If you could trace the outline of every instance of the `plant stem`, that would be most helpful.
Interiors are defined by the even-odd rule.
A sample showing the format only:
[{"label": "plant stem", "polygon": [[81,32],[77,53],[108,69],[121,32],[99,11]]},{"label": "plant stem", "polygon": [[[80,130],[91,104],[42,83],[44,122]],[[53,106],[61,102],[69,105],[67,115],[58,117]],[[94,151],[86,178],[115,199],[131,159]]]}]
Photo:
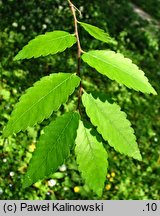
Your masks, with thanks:
[{"label": "plant stem", "polygon": [[[80,69],[81,61],[80,56],[81,58],[81,53],[83,52],[81,48],[79,37],[78,28],[78,24],[77,26],[78,21],[76,17],[76,11],[75,13],[76,8],[70,0],[68,0],[71,10],[71,11],[73,15],[74,21],[75,35],[77,39],[77,76],[81,77],[80,76]],[[80,115],[81,113],[80,106],[82,91],[83,87],[82,89],[82,83],[80,80],[80,84],[78,96],[78,101],[77,110],[78,108]]]}]

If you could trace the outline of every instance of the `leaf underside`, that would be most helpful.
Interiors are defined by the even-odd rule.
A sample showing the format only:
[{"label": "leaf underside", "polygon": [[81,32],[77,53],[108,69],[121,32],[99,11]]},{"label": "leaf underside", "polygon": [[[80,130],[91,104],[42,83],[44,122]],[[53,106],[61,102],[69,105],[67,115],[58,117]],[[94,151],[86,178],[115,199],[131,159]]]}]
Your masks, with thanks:
[{"label": "leaf underside", "polygon": [[103,195],[102,194],[103,189],[107,171],[108,164],[107,159],[107,153],[103,146],[102,142],[99,141],[96,136],[97,136],[97,132],[94,130],[90,128],[85,127],[82,121],[79,122],[79,127],[77,131],[76,143],[75,152],[77,158],[77,162],[79,166],[78,168],[80,172],[81,172],[86,184],[99,196]]},{"label": "leaf underside", "polygon": [[81,22],[78,23],[90,34],[90,35],[96,39],[106,43],[118,44],[117,43],[114,39],[110,37],[108,33],[104,32],[105,31],[97,27],[87,23]]},{"label": "leaf underside", "polygon": [[51,32],[47,32],[46,34],[40,35],[30,41],[29,42],[26,46],[24,46],[22,50],[15,56],[14,60],[27,59],[34,57],[35,58],[42,56],[46,56],[50,54],[55,54],[59,52],[63,52],[65,49],[71,47],[75,42],[76,44],[76,38],[74,35],[64,31],[59,31],[58,30]]},{"label": "leaf underside", "polygon": [[48,76],[43,77],[40,81],[36,82],[33,87],[29,88],[24,95],[22,95],[19,101],[15,106],[10,119],[6,127],[3,132],[3,135],[7,137],[13,133],[16,133],[23,129],[23,131],[29,126],[33,126],[37,123],[42,122],[45,118],[49,118],[53,111],[58,110],[61,105],[66,102],[68,98],[73,92],[75,88],[79,85],[80,79],[79,77],[73,74],[69,73],[55,73],[57,74],[52,74]]},{"label": "leaf underside", "polygon": [[29,167],[24,179],[23,186],[23,187],[27,187],[39,180],[49,176],[51,174],[56,171],[59,166],[63,164],[64,160],[69,156],[70,150],[73,146],[76,136],[76,134],[79,122],[79,117],[78,113],[74,113],[70,112],[71,113],[66,113],[50,123],[49,125],[44,128],[44,133],[40,138],[39,143],[38,141],[37,146],[29,165]]},{"label": "leaf underside", "polygon": [[104,139],[104,140],[108,141],[109,145],[113,147],[117,151],[138,160],[142,160],[140,152],[137,144],[135,135],[130,123],[126,118],[126,114],[124,112],[120,111],[120,107],[116,104],[111,104],[107,101],[103,102],[98,99],[99,98],[95,99],[90,95],[86,93],[84,93],[82,97],[82,101],[84,106],[85,106],[87,115],[88,115],[93,125],[97,127],[97,131],[101,134]]},{"label": "leaf underside", "polygon": [[134,64],[132,62],[130,59],[126,58],[121,54],[119,53],[115,53],[114,51],[98,50],[94,50],[83,54],[82,57],[83,61],[85,62],[92,67],[102,74],[107,76],[109,78],[127,86],[128,88],[132,88],[135,90],[140,91],[144,93],[151,93],[155,95],[157,94],[153,87],[152,87],[148,81],[147,77],[145,77],[144,72],[141,70]]}]

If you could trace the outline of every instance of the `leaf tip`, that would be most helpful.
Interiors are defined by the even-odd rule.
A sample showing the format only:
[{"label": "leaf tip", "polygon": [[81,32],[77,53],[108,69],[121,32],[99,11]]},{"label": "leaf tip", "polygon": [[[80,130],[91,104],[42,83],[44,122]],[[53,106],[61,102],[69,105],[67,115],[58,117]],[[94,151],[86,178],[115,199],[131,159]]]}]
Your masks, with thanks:
[{"label": "leaf tip", "polygon": [[11,135],[8,130],[7,126],[3,129],[2,136],[2,137],[6,138],[10,135]]},{"label": "leaf tip", "polygon": [[19,60],[18,55],[18,53],[13,59],[13,61],[15,61]]},{"label": "leaf tip", "polygon": [[102,189],[98,189],[100,190],[97,190],[96,195],[97,193],[98,197],[102,197],[102,191],[103,193]]},{"label": "leaf tip", "polygon": [[154,88],[152,88],[152,92],[150,92],[154,95],[158,95],[158,94]]},{"label": "leaf tip", "polygon": [[136,151],[132,156],[133,158],[139,161],[142,161],[143,160],[141,155],[139,151]]},{"label": "leaf tip", "polygon": [[23,59],[21,55],[22,50],[21,50],[14,56],[13,61],[17,61]]},{"label": "leaf tip", "polygon": [[23,190],[24,189],[28,187],[32,184],[32,181],[28,174],[27,173],[24,177],[22,185]]}]

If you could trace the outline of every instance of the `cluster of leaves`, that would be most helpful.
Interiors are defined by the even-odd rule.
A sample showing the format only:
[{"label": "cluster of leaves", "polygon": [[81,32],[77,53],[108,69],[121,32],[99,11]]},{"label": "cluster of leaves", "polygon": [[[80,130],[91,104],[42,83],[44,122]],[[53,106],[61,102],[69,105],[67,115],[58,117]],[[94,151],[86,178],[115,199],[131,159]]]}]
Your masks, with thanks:
[{"label": "cluster of leaves", "polygon": [[[55,171],[64,161],[69,155],[70,151],[76,142],[75,151],[80,170],[84,179],[91,189],[101,196],[108,166],[107,157],[107,153],[102,143],[104,139],[119,152],[141,161],[141,156],[137,145],[135,136],[129,122],[126,118],[125,113],[121,111],[118,105],[109,103],[108,101],[102,102],[98,97],[97,99],[84,91],[82,98],[82,102],[93,125],[98,128],[96,132],[93,126],[81,121],[78,113],[73,111],[62,115],[45,127],[44,132],[40,137],[37,147],[34,153],[27,173],[24,180],[24,186],[27,187],[38,180],[48,176]],[[57,111],[61,105],[65,103],[69,97],[80,83],[80,78],[73,73],[62,73],[62,72],[43,77],[40,81],[35,83],[33,87],[29,88],[17,104],[3,133],[6,137],[14,133],[27,129],[28,126],[33,126],[37,123],[41,123],[45,119],[49,118],[53,111]],[[150,84],[142,71],[128,59],[121,54],[106,50],[93,50],[88,52],[84,52],[82,56],[82,60],[102,74],[109,78],[136,90],[145,93],[157,94]],[[67,48],[71,47],[76,41],[75,35],[64,31],[53,31],[37,37],[29,42],[16,56],[15,60],[49,55],[64,51]],[[111,43],[115,43],[115,41],[109,37],[109,35],[99,28],[86,23],[79,22],[80,25],[93,37],[104,42]],[[97,134],[97,131],[100,133],[103,139]],[[37,172],[40,168],[42,172]]]}]

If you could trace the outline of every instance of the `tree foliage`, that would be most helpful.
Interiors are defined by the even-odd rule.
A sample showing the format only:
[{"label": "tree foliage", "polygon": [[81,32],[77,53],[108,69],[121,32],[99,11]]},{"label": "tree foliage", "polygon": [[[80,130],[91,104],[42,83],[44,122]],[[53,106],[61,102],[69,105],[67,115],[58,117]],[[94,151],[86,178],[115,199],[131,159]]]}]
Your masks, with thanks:
[{"label": "tree foliage", "polygon": [[112,80],[115,80],[120,83],[125,85],[130,88],[132,88],[135,90],[140,91],[144,93],[151,93],[155,95],[157,94],[153,87],[148,83],[148,79],[144,76],[144,72],[143,71],[138,69],[138,67],[134,64],[133,64],[131,60],[127,58],[124,58],[122,54],[111,51],[97,50],[93,50],[95,51],[90,51],[84,54],[83,53],[82,59],[88,64],[92,67],[93,67],[99,72],[106,76]]},{"label": "tree foliage", "polygon": [[98,134],[94,129],[89,127],[89,129],[87,124],[80,121],[78,131],[77,129],[77,134],[75,152],[77,156],[77,162],[79,166],[79,169],[82,174],[82,175],[85,180],[87,185],[100,196],[102,195],[102,190],[104,186],[104,183],[108,166],[107,155],[107,153],[104,147],[102,141],[101,143],[99,136],[97,139],[97,134]]},{"label": "tree foliage", "polygon": [[71,113],[66,113],[50,123],[49,125],[44,128],[44,133],[40,138],[39,142],[37,143],[37,147],[35,153],[34,153],[27,173],[24,179],[23,187],[24,186],[25,187],[29,186],[33,183],[40,179],[47,177],[58,169],[56,168],[59,167],[69,155],[70,151],[73,147],[75,138],[76,138],[76,131],[78,127],[79,117],[80,116],[76,113],[70,112]]},{"label": "tree foliage", "polygon": [[[86,52],[81,49],[77,27],[77,25],[81,25],[85,31],[95,38],[106,43],[115,43],[114,39],[102,30],[90,24],[78,21],[75,14],[75,6],[68,0],[73,14],[75,26],[75,33],[71,33],[57,30],[39,36],[29,42],[16,56],[13,60],[19,60],[44,56],[61,52],[70,47],[77,42],[78,46],[78,60],[77,75],[74,73],[67,73],[63,72],[44,77],[27,90],[25,94],[21,96],[12,113],[9,121],[3,132],[6,137],[14,133],[24,130],[29,126],[33,126],[50,117],[51,113],[58,110],[62,104],[66,103],[69,96],[74,92],[75,88],[79,86],[78,100],[78,104],[77,108],[81,117],[81,121],[79,121],[79,116],[74,110],[61,116],[51,122],[44,130],[44,134],[41,135],[35,151],[32,158],[24,180],[24,186],[27,187],[39,180],[45,178],[52,173],[55,172],[68,156],[75,143],[75,151],[79,168],[86,183],[99,196],[101,196],[108,166],[106,150],[103,145],[106,140],[117,151],[138,160],[142,159],[131,124],[126,118],[126,114],[122,112],[117,104],[111,104],[107,101],[103,102],[99,99],[95,99],[89,94],[84,91],[83,86],[83,78],[80,82],[80,67],[79,60],[80,58],[90,66],[94,68],[100,73],[111,79],[123,84],[130,88],[145,93],[157,94],[145,76],[143,71],[139,70],[137,66],[130,60],[126,58],[121,54],[106,50],[94,50]],[[92,128],[87,128],[80,105],[81,97],[84,106],[92,124]],[[98,133],[102,135],[103,139],[100,139]],[[97,129],[92,129],[94,125]]]},{"label": "tree foliage", "polygon": [[21,130],[25,130],[28,126],[33,126],[37,123],[41,123],[45,118],[49,118],[53,111],[54,111],[58,110],[61,105],[66,102],[69,95],[73,93],[74,89],[78,86],[80,79],[76,75],[67,73],[59,73],[57,74],[52,74],[49,76],[44,77],[39,81],[36,82],[33,87],[29,88],[26,92],[26,94],[22,95],[22,96],[19,101],[16,105],[9,122],[7,126],[4,130],[4,136],[8,136]]},{"label": "tree foliage", "polygon": [[[108,141],[109,145],[111,145],[117,151],[124,154],[134,158],[141,161],[141,157],[136,140],[133,129],[131,127],[130,122],[126,119],[126,115],[124,112],[120,111],[120,107],[116,104],[111,104],[107,101],[103,102],[98,99],[94,99],[90,94],[84,93],[82,99],[84,105],[86,109],[86,112],[94,126],[98,127],[97,128],[97,131],[103,136],[104,140]],[[106,119],[103,122],[102,119]]]},{"label": "tree foliage", "polygon": [[24,46],[24,48],[15,56],[14,60],[27,59],[34,57],[35,58],[42,56],[46,56],[50,54],[55,54],[59,52],[63,52],[65,49],[71,47],[75,42],[76,44],[76,39],[73,33],[72,35],[67,32],[63,31],[54,31],[52,32],[48,32],[45,34],[37,36],[37,37],[29,42],[28,45]]}]

